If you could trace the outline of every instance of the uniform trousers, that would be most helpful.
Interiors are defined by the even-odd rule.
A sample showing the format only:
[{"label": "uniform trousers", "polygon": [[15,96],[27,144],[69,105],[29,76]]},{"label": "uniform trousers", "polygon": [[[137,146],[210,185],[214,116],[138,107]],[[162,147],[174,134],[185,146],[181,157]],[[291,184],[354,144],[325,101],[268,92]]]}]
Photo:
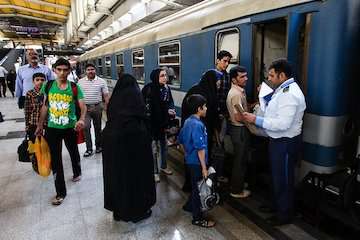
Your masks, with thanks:
[{"label": "uniform trousers", "polygon": [[295,165],[297,158],[299,142],[300,142],[300,136],[295,136],[297,137],[289,138],[285,137],[281,138],[270,138],[269,147],[269,156],[270,162],[273,187],[274,201],[276,209],[277,218],[284,221],[288,221],[292,218],[294,211],[294,179]]}]

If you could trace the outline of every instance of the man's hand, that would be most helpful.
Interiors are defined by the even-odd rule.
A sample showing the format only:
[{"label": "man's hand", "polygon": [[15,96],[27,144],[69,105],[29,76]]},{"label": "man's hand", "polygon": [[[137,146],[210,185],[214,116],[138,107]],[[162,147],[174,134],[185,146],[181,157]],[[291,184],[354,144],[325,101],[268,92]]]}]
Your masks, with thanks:
[{"label": "man's hand", "polygon": [[83,129],[84,127],[84,120],[80,119],[76,122],[75,129],[77,131],[79,131]]},{"label": "man's hand", "polygon": [[256,117],[257,116],[251,113],[245,112],[242,114],[244,121],[245,121],[249,123],[255,123]]},{"label": "man's hand", "polygon": [[207,178],[208,176],[208,170],[205,168],[203,168],[202,171],[203,178]]},{"label": "man's hand", "polygon": [[35,136],[42,136],[43,134],[43,126],[42,125],[38,125],[35,131]]}]

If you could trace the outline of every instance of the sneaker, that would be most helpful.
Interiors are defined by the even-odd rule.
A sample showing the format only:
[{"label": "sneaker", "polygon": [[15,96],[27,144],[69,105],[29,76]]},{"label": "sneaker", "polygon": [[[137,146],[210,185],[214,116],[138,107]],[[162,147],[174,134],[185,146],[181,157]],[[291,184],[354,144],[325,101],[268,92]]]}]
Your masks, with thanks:
[{"label": "sneaker", "polygon": [[154,178],[155,182],[160,182],[160,178],[159,174],[154,174]]},{"label": "sneaker", "polygon": [[52,199],[52,205],[58,206],[58,205],[62,204],[62,203],[64,199],[64,197],[56,196]]},{"label": "sneaker", "polygon": [[74,176],[72,179],[73,182],[77,182],[81,180],[81,175],[80,175],[76,177]]},{"label": "sneaker", "polygon": [[248,190],[243,190],[242,192],[237,194],[238,193],[230,193],[230,196],[236,198],[246,198],[252,193]]},{"label": "sneaker", "polygon": [[102,151],[102,147],[98,147],[98,149],[97,147],[95,153],[101,153]]},{"label": "sneaker", "polygon": [[83,156],[86,157],[91,157],[89,156],[93,155],[93,151],[91,150],[86,150],[86,151]]},{"label": "sneaker", "polygon": [[168,175],[172,175],[173,173],[170,169],[166,168],[165,169],[161,168],[160,167],[160,171],[165,174]]}]

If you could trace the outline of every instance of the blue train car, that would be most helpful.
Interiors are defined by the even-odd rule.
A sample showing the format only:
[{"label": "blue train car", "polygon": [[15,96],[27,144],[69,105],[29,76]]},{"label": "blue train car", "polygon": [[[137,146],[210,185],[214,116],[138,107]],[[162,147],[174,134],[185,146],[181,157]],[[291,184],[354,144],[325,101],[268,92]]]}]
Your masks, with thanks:
[{"label": "blue train car", "polygon": [[256,100],[256,86],[265,79],[267,66],[275,59],[283,57],[293,63],[296,71],[296,77],[306,97],[307,109],[304,119],[303,139],[302,176],[311,171],[319,173],[330,173],[336,170],[343,157],[343,149],[344,127],[351,112],[352,95],[350,89],[355,79],[353,70],[357,67],[356,52],[359,36],[360,0],[326,0],[322,1],[306,0],[229,0],[225,1],[204,1],[192,7],[160,20],[89,51],[80,57],[81,64],[92,62],[96,64],[99,75],[108,81],[110,87],[116,83],[118,72],[132,73],[142,86],[148,82],[151,70],[157,67],[168,67],[171,71],[171,85],[176,107],[179,114],[182,100],[187,90],[200,79],[202,73],[206,70],[214,67],[217,52],[224,49],[234,54],[230,64],[241,64],[248,69],[249,79],[246,90],[249,100]]}]

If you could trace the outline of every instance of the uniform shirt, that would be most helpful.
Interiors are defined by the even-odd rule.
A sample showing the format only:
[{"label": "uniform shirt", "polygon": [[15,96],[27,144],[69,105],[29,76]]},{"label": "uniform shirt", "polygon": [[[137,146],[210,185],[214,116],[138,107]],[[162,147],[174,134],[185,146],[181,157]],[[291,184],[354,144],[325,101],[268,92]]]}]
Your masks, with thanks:
[{"label": "uniform shirt", "polygon": [[34,87],[32,78],[34,73],[38,73],[40,72],[44,74],[46,78],[46,80],[54,80],[55,78],[54,74],[53,73],[47,66],[40,64],[38,64],[34,69],[30,64],[26,64],[18,69],[18,71],[16,81],[16,87],[15,91],[16,97],[18,97],[25,96],[28,91],[32,89]]},{"label": "uniform shirt", "polygon": [[303,120],[302,119],[306,108],[305,99],[303,94],[300,88],[293,78],[286,81],[279,86],[274,92],[272,96],[265,109],[264,117],[256,116],[256,125],[265,129],[266,133],[272,138],[279,138],[286,137],[291,138],[297,136],[301,134]]},{"label": "uniform shirt", "polygon": [[[74,128],[77,121],[76,115],[75,104],[73,96],[73,93],[70,81],[67,81],[67,89],[60,89],[56,81],[52,84],[47,97],[48,103],[48,127],[52,128],[61,129],[65,129]],[[83,99],[83,93],[80,87],[77,84],[77,96],[78,100]],[[46,94],[45,89],[47,84],[43,84],[40,92],[43,94]]]},{"label": "uniform shirt", "polygon": [[0,77],[3,78],[4,78],[7,73],[8,75],[8,72],[4,67],[0,66]]},{"label": "uniform shirt", "polygon": [[102,98],[103,94],[105,94],[109,93],[107,85],[105,81],[97,76],[96,75],[94,79],[89,79],[86,77],[80,79],[78,83],[82,89],[84,94],[84,100],[85,104],[97,104],[101,102],[102,102]]},{"label": "uniform shirt", "polygon": [[240,105],[244,111],[248,111],[245,90],[239,86],[234,84],[232,84],[231,88],[228,94],[226,104],[227,104],[227,108],[230,116],[229,115],[231,125],[238,126],[244,126],[244,124],[235,120],[235,116],[238,112],[235,107],[236,103]]},{"label": "uniform shirt", "polygon": [[205,163],[207,163],[208,155],[208,150],[207,135],[206,128],[202,121],[198,118],[193,115],[186,119],[184,125],[179,134],[179,143],[183,145],[185,149],[185,163],[193,165],[201,165],[200,160],[198,156],[198,151],[205,149]]}]

